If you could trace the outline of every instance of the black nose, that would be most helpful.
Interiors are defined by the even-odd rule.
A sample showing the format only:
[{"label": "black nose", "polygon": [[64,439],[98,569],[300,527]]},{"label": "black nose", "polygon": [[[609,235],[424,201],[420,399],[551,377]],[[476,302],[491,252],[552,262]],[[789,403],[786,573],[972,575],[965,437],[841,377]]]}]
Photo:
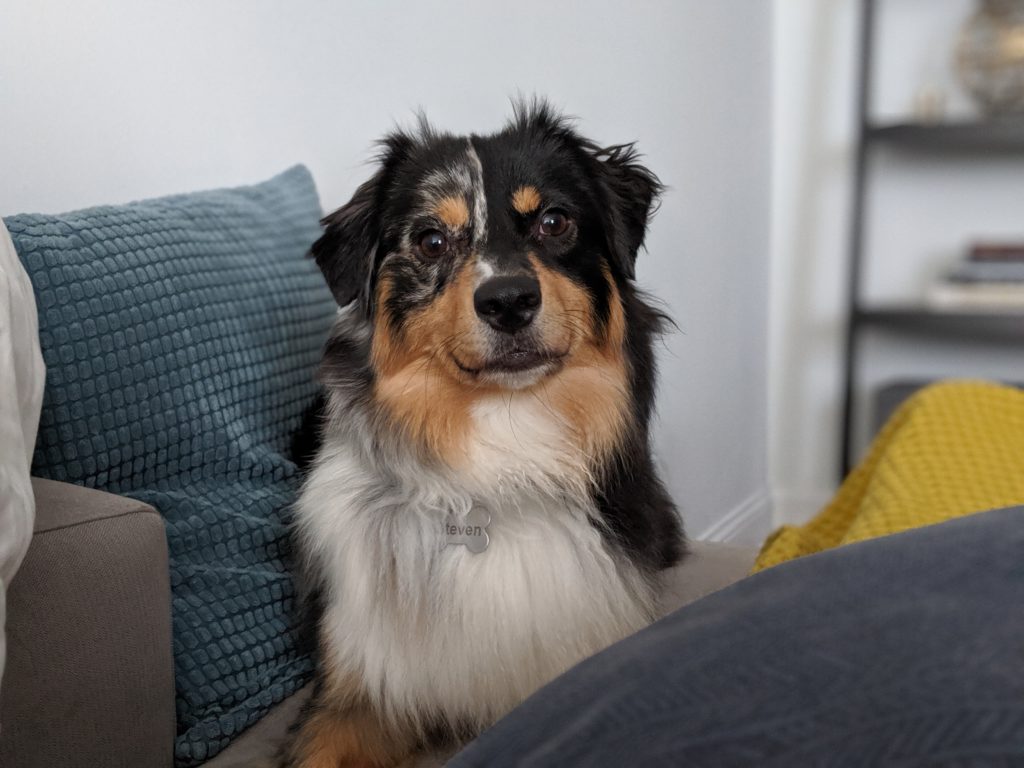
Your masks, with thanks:
[{"label": "black nose", "polygon": [[513,333],[528,325],[536,314],[541,302],[540,284],[534,277],[518,275],[494,277],[487,280],[478,287],[474,295],[474,306],[479,317],[497,330],[507,333]]}]

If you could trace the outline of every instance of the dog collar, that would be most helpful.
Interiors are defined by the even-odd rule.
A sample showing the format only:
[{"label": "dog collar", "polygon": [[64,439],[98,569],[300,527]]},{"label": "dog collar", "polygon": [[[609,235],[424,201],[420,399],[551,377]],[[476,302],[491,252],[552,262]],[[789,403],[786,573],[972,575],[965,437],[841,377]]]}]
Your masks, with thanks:
[{"label": "dog collar", "polygon": [[474,555],[484,552],[489,547],[489,535],[486,528],[491,522],[490,514],[484,509],[474,506],[466,516],[460,520],[453,515],[449,515],[443,522],[446,546],[463,545]]}]

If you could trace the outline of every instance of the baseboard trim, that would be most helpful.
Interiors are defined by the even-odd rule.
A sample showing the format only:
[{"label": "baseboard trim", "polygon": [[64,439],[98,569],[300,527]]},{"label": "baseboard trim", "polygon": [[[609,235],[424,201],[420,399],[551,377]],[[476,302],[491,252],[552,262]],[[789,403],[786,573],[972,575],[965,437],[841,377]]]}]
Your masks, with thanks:
[{"label": "baseboard trim", "polygon": [[753,494],[703,531],[693,537],[697,540],[730,543],[751,546],[760,546],[772,528],[772,508],[770,495],[765,488]]}]

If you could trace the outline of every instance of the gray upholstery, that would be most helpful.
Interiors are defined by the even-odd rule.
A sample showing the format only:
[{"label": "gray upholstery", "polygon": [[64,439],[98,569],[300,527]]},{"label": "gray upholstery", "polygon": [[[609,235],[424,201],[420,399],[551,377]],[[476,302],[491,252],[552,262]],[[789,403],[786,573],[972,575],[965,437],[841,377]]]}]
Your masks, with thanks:
[{"label": "gray upholstery", "polygon": [[752,567],[757,553],[756,549],[711,542],[690,542],[688,554],[679,565],[664,574],[664,585],[661,597],[660,614],[664,615],[730,585],[747,575]]},{"label": "gray upholstery", "polygon": [[170,635],[170,596],[164,524],[152,508],[135,501],[94,490],[38,479],[32,480],[37,504],[35,532],[24,562],[9,587],[7,623],[8,659],[0,696],[0,765],[15,768],[55,768],[88,766],[154,768],[171,765],[174,734],[174,691]]},{"label": "gray upholstery", "polygon": [[[72,485],[35,479],[37,518],[33,542],[8,594],[8,665],[0,697],[0,766],[22,768],[120,767],[161,768],[171,765],[175,730],[169,582],[164,527],[154,509],[134,500]],[[744,577],[754,560],[753,550],[696,542],[684,563],[666,574],[661,612],[668,612]],[[208,768],[257,768],[272,766],[276,750],[309,693],[309,686],[285,701],[204,766]],[[416,768],[439,765],[437,759],[423,759]]]}]

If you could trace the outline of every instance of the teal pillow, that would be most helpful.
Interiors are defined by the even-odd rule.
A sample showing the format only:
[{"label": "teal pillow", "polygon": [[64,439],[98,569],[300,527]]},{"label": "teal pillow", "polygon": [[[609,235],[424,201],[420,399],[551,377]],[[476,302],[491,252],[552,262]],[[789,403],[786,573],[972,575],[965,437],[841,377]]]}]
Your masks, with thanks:
[{"label": "teal pillow", "polygon": [[320,206],[310,173],[299,165],[261,184],[90,209],[61,215],[17,215],[4,220],[35,288],[47,381],[33,468],[34,475],[120,493],[154,505],[165,519],[170,556],[177,698],[176,765],[190,767],[211,758],[239,733],[311,678],[312,660],[298,649],[286,524],[299,481],[288,445],[315,393],[314,372],[337,306],[307,251],[319,233]]}]

